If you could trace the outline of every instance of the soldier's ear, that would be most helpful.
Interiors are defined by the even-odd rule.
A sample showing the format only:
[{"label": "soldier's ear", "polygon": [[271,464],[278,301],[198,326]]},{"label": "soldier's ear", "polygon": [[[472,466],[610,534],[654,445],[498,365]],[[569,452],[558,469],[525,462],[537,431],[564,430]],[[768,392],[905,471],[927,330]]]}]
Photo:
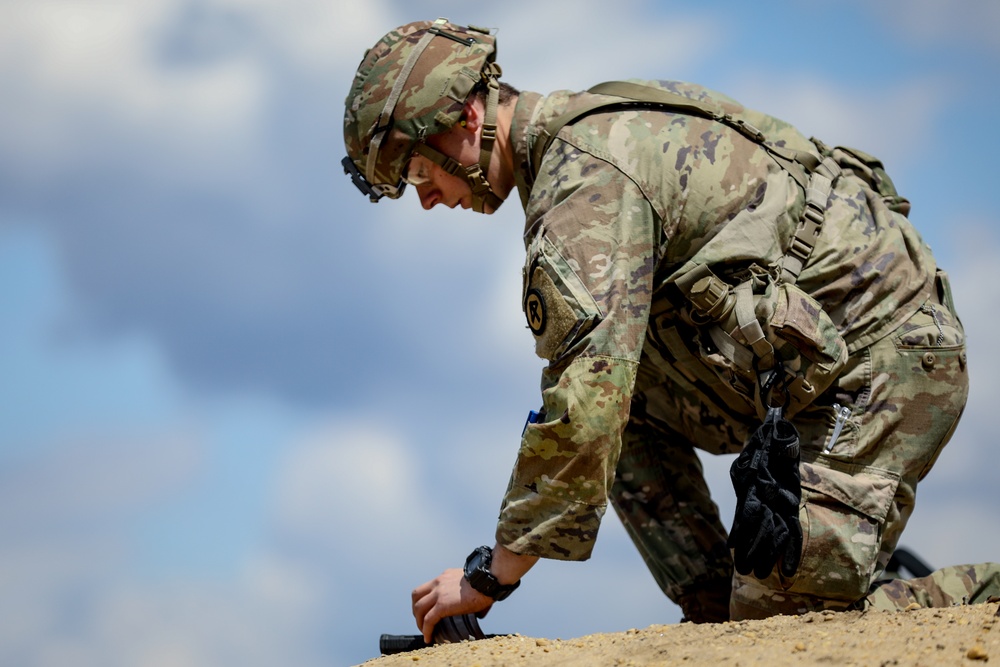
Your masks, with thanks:
[{"label": "soldier's ear", "polygon": [[459,125],[470,132],[475,133],[481,128],[482,122],[482,111],[477,103],[477,97],[471,96],[466,101],[463,107],[463,111]]}]

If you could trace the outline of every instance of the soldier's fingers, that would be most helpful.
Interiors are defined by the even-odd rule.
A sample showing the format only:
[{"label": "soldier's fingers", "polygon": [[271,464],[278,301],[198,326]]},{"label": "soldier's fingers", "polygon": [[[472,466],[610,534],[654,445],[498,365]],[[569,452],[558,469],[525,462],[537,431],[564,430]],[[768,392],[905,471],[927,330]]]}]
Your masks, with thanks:
[{"label": "soldier's fingers", "polygon": [[431,644],[434,629],[438,621],[440,621],[442,617],[438,609],[438,605],[434,605],[423,618],[423,623],[421,630],[426,644]]},{"label": "soldier's fingers", "polygon": [[434,588],[434,580],[423,583],[411,592],[411,600],[414,605],[421,598],[427,595]]},{"label": "soldier's fingers", "polygon": [[421,587],[413,591],[412,598],[412,611],[418,628],[423,632],[427,612],[434,606],[436,597],[431,594],[431,590],[425,590]]}]

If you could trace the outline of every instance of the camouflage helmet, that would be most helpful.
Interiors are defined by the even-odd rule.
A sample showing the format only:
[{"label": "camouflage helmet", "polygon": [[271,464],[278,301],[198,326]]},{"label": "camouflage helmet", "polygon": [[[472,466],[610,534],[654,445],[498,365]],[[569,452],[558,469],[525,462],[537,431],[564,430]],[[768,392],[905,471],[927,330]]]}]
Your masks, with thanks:
[{"label": "camouflage helmet", "polygon": [[[407,24],[388,33],[372,48],[367,51],[356,73],[345,103],[344,133],[347,155],[341,162],[356,186],[375,203],[384,196],[394,199],[400,197],[405,187],[404,179],[410,157],[416,152],[429,158],[450,173],[465,179],[473,190],[473,207],[480,211],[484,201],[496,209],[501,201],[492,191],[485,178],[495,137],[500,68],[495,62],[495,37],[486,29],[452,24],[446,18]],[[487,86],[488,96],[481,141],[480,164],[466,167],[424,144],[426,137],[448,130],[460,119],[466,100],[481,81]]]}]

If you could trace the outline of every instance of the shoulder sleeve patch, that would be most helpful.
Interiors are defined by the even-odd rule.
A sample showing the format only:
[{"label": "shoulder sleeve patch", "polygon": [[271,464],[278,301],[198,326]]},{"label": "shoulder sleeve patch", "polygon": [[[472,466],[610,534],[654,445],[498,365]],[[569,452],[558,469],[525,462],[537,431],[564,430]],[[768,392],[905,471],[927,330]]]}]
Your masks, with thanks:
[{"label": "shoulder sleeve patch", "polygon": [[540,266],[536,266],[531,274],[524,302],[524,310],[528,326],[536,340],[536,354],[543,359],[552,360],[557,357],[570,333],[575,329],[579,320],[566,300],[566,296],[561,293],[548,273]]},{"label": "shoulder sleeve patch", "polygon": [[544,296],[538,288],[530,288],[527,293],[524,310],[527,320],[528,327],[535,336],[540,336],[544,334],[547,321],[547,316]]}]

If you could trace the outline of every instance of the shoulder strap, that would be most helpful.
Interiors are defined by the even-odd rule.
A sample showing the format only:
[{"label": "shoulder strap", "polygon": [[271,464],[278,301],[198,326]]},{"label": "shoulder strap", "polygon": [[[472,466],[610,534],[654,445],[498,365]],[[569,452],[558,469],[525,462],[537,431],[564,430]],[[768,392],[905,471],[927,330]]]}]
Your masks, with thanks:
[{"label": "shoulder strap", "polygon": [[560,130],[567,125],[591,113],[626,108],[658,108],[668,111],[708,118],[727,125],[762,147],[796,181],[806,194],[806,206],[782,268],[784,282],[794,283],[809,257],[825,215],[825,206],[833,184],[841,170],[830,157],[822,159],[816,154],[780,147],[768,142],[764,134],[744,119],[724,112],[714,105],[652,86],[624,81],[613,81],[599,84],[589,89],[589,93],[619,98],[615,100],[595,100],[552,119],[541,132],[532,149],[530,164],[530,176],[534,179],[545,153]]},{"label": "shoulder strap", "polygon": [[803,189],[808,188],[808,173],[818,165],[820,159],[811,153],[787,149],[768,144],[766,136],[746,120],[724,112],[712,104],[689,98],[660,88],[632,82],[614,81],[599,84],[588,89],[589,93],[621,98],[617,100],[596,100],[558,116],[548,123],[534,144],[530,161],[531,175],[535,177],[543,156],[560,130],[565,126],[585,116],[598,111],[608,111],[615,108],[660,108],[667,111],[703,117],[726,124],[761,146],[796,180]]}]

